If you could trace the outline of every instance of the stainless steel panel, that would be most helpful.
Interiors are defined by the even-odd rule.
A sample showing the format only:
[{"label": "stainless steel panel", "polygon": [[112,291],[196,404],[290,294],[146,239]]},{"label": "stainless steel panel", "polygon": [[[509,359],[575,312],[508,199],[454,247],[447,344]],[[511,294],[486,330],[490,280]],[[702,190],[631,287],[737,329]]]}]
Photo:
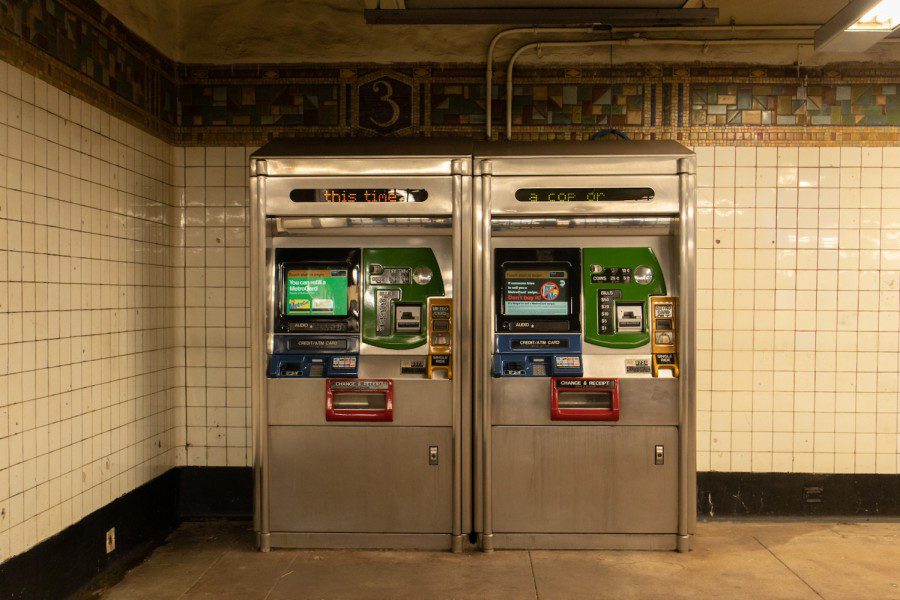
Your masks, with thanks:
[{"label": "stainless steel panel", "polygon": [[679,173],[682,166],[680,159],[692,154],[688,149],[674,141],[623,141],[609,142],[587,141],[506,142],[481,142],[476,144],[473,166],[475,175],[492,172],[495,176],[546,174],[550,175],[619,174],[625,173],[637,175],[668,174]]},{"label": "stainless steel panel", "polygon": [[678,219],[671,216],[638,216],[626,217],[604,216],[566,217],[548,217],[535,216],[531,217],[492,217],[492,232],[494,236],[517,236],[530,235],[570,237],[598,236],[673,235],[678,232]]},{"label": "stainless steel panel", "polygon": [[[401,217],[435,215],[451,215],[453,211],[452,177],[407,177],[398,175],[390,177],[381,176],[328,178],[322,177],[264,177],[266,214],[270,216],[316,216],[329,217],[352,216],[397,216]],[[401,188],[422,188],[428,190],[428,198],[422,202],[398,203],[297,203],[290,200],[290,191],[298,188]]]},{"label": "stainless steel panel", "polygon": [[316,533],[272,532],[271,537],[271,546],[279,548],[332,549],[370,549],[445,550],[451,547],[451,536],[447,534],[379,534],[357,533]]},{"label": "stainless steel panel", "polygon": [[280,138],[272,141],[253,153],[251,164],[255,169],[254,173],[273,175],[326,175],[335,176],[369,174],[415,174],[450,175],[455,167],[454,162],[460,162],[463,175],[470,172],[472,141],[463,139],[417,138],[318,138],[314,139],[292,138]]},{"label": "stainless steel panel", "polygon": [[680,391],[680,443],[684,450],[679,456],[679,551],[689,551],[696,526],[696,333],[696,234],[695,208],[696,204],[695,157],[684,160],[688,172],[681,177],[681,192],[683,199],[680,221],[681,227],[678,240],[680,276],[682,295],[679,302],[679,318],[680,322],[679,343],[681,366]]},{"label": "stainless steel panel", "polygon": [[573,427],[493,427],[492,488],[494,531],[516,533],[676,533],[678,525],[678,460],[669,460],[663,465],[653,465],[654,445],[663,444],[669,457],[678,457],[678,436],[676,427],[609,427],[585,425]]},{"label": "stainless steel panel", "polygon": [[367,175],[379,176],[386,175],[408,175],[433,176],[450,175],[452,167],[453,159],[447,156],[429,157],[399,158],[385,156],[366,158],[281,158],[255,159],[257,172],[264,175],[275,176],[332,176],[337,177]]},{"label": "stainless steel panel", "polygon": [[[594,427],[638,426],[651,425],[661,426],[666,425],[675,426],[679,423],[678,402],[678,381],[674,379],[619,378],[620,392],[620,420],[592,423]],[[573,421],[551,421],[550,416],[550,378],[494,378],[492,382],[492,425],[528,425],[585,426],[585,422]]]},{"label": "stainless steel panel", "polygon": [[[268,400],[268,425],[303,425],[341,427],[372,427],[373,423],[345,421],[328,423],[325,419],[325,379],[281,378],[267,380]],[[406,380],[394,379],[393,422],[378,423],[376,427],[426,426],[433,427],[452,427],[452,386],[450,380]]]},{"label": "stainless steel panel", "polygon": [[259,179],[254,177],[250,182],[251,203],[250,208],[251,223],[250,228],[250,283],[251,305],[250,316],[251,354],[251,394],[253,433],[254,504],[254,526],[261,550],[265,551],[269,549],[268,493],[268,469],[267,410],[265,389],[266,353],[266,275],[265,264],[266,260],[264,226],[265,221],[264,208],[258,193]]},{"label": "stainless steel panel", "polygon": [[269,226],[270,233],[279,237],[295,236],[305,238],[312,236],[333,236],[336,230],[353,230],[341,232],[346,235],[361,236],[401,236],[434,235],[437,230],[446,229],[448,234],[454,219],[447,217],[282,217],[270,219]]},{"label": "stainless steel panel", "polygon": [[[544,176],[492,177],[488,179],[491,189],[491,201],[490,214],[495,216],[534,215],[548,216],[625,215],[677,215],[679,211],[679,179],[677,175],[666,175],[642,176],[624,175],[599,177],[593,176]],[[656,197],[648,201],[574,202],[522,202],[515,199],[514,194],[519,188],[567,188],[572,187],[652,187]]]},{"label": "stainless steel panel", "polygon": [[494,538],[495,548],[506,549],[517,549],[550,550],[563,548],[573,550],[676,550],[676,536],[671,534],[557,534],[513,533],[495,533]]},{"label": "stainless steel panel", "polygon": [[273,531],[288,532],[379,533],[452,533],[452,460],[443,460],[435,467],[428,464],[428,446],[436,445],[450,455],[452,446],[452,431],[450,427],[433,428],[411,427],[282,427],[269,427],[270,453],[270,524]]}]

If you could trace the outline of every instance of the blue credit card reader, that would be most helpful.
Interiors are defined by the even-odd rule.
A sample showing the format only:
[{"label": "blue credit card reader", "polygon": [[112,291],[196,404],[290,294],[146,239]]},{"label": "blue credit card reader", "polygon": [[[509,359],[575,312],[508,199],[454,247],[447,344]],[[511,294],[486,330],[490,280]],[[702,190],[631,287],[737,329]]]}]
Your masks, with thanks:
[{"label": "blue credit card reader", "polygon": [[358,355],[292,354],[272,355],[269,365],[268,376],[279,378],[295,378],[299,377],[312,378],[354,378],[358,376]]},{"label": "blue credit card reader", "polygon": [[493,361],[493,377],[578,377],[583,375],[583,369],[581,351],[583,346],[580,334],[558,334],[542,335],[512,334],[496,334]]}]

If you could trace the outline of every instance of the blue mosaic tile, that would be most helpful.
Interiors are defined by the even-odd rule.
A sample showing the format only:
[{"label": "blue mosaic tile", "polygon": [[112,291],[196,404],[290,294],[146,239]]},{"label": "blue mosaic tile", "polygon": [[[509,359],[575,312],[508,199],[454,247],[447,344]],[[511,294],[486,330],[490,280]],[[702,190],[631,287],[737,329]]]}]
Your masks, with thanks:
[{"label": "blue mosaic tile", "polygon": [[219,85],[182,85],[179,95],[181,109],[180,126],[304,126],[327,127],[340,125],[340,84],[277,84]]}]

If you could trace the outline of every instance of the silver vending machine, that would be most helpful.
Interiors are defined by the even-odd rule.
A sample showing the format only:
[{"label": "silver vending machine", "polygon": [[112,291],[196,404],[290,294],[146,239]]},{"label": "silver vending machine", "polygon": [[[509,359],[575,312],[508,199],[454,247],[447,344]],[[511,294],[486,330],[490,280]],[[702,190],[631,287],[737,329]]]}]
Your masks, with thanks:
[{"label": "silver vending machine", "polygon": [[457,141],[382,139],[300,140],[275,140],[254,153],[251,160],[252,219],[252,355],[255,445],[255,522],[259,547],[460,549],[471,527],[470,478],[471,452],[470,363],[460,358],[470,355],[471,144]]},{"label": "silver vending machine", "polygon": [[475,300],[476,526],[482,548],[531,548],[690,549],[695,524],[694,263],[694,153],[675,142],[553,142],[549,143],[487,143],[476,147],[474,162],[475,234]]}]

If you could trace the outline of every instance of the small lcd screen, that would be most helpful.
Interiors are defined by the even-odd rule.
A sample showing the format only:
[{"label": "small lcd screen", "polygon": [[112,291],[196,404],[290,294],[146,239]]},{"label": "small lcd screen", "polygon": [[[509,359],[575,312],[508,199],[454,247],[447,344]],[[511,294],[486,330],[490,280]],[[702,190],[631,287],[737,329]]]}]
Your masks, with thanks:
[{"label": "small lcd screen", "polygon": [[348,271],[346,267],[338,268],[316,267],[314,268],[289,268],[284,275],[284,314],[291,316],[348,316]]},{"label": "small lcd screen", "polygon": [[503,314],[509,316],[569,316],[570,302],[568,272],[564,269],[521,268],[510,267],[503,270]]}]

